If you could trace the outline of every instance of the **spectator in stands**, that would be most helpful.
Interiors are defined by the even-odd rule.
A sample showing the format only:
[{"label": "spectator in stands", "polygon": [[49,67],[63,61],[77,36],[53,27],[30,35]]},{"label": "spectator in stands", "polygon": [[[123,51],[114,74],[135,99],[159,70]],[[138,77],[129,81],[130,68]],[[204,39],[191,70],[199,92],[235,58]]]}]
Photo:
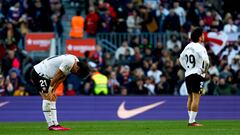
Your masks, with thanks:
[{"label": "spectator in stands", "polygon": [[127,25],[126,21],[129,14],[130,15],[133,13],[131,13],[133,9],[133,5],[129,3],[131,3],[131,2],[130,0],[128,4],[124,4],[124,6],[120,3],[124,3],[127,1],[119,1],[121,0],[117,1],[115,0],[113,3],[112,1],[113,5],[113,6],[116,11],[116,17],[114,17],[114,24],[113,24],[115,28],[113,29],[117,32],[127,32]]},{"label": "spectator in stands", "polygon": [[167,91],[171,91],[169,90],[170,86],[168,85],[170,85],[167,80],[167,76],[165,74],[161,74],[160,77],[160,82],[158,83],[156,83],[156,94],[160,95],[170,93]]},{"label": "spectator in stands", "polygon": [[9,70],[13,67],[13,62],[16,57],[15,55],[15,51],[13,50],[7,50],[7,53],[2,60],[2,70],[3,74],[5,77],[9,74]]},{"label": "spectator in stands", "polygon": [[86,80],[83,86],[83,90],[82,94],[85,95],[93,95],[92,86],[91,88],[91,83],[87,81]]},{"label": "spectator in stands", "polygon": [[210,30],[210,26],[206,25],[204,20],[202,18],[199,22],[199,26],[202,28],[203,28],[204,31],[209,31]]},{"label": "spectator in stands", "polygon": [[157,23],[155,15],[152,12],[152,10],[150,6],[149,5],[147,6],[143,6],[139,7],[140,15],[140,16],[143,20],[141,24],[142,32],[156,32],[158,29],[158,23]]},{"label": "spectator in stands", "polygon": [[173,51],[173,50],[175,47],[176,45],[180,50],[182,48],[182,44],[180,40],[178,40],[176,35],[175,34],[171,35],[171,37],[169,41],[168,39],[166,46],[167,44],[167,49],[171,51]]},{"label": "spectator in stands", "polygon": [[211,27],[214,20],[213,15],[212,17],[212,12],[208,11],[206,14],[206,16],[204,16],[204,23],[208,26],[210,27],[210,25]]},{"label": "spectator in stands", "polygon": [[238,32],[238,28],[233,22],[232,18],[229,18],[228,21],[228,23],[224,25],[224,27],[223,31],[227,33],[233,33]]},{"label": "spectator in stands", "polygon": [[227,24],[229,19],[233,18],[232,17],[231,13],[227,12],[224,17],[223,22],[225,24]]},{"label": "spectator in stands", "polygon": [[210,78],[210,82],[208,83],[207,88],[206,95],[214,95],[215,90],[218,86],[219,82],[219,78],[216,74],[212,74]]},{"label": "spectator in stands", "polygon": [[139,37],[137,36],[133,36],[130,41],[129,46],[133,48],[138,47],[139,47],[140,41]]},{"label": "spectator in stands", "polygon": [[231,67],[230,68],[235,72],[233,73],[237,73],[237,72],[240,68],[240,55],[236,55],[233,59],[231,65],[230,64]]},{"label": "spectator in stands", "polygon": [[128,50],[130,54],[132,57],[134,55],[134,51],[133,48],[128,46],[128,42],[127,41],[123,41],[122,46],[121,46],[116,50],[115,54],[115,58],[117,61],[120,60],[121,57],[125,55]]},{"label": "spectator in stands", "polygon": [[[144,54],[146,51],[146,49],[150,49],[150,51],[153,47],[154,46],[150,43],[149,42],[149,41],[145,36],[142,40],[142,44],[139,45],[139,47],[142,53]],[[152,55],[152,54],[151,53],[151,55]]]},{"label": "spectator in stands", "polygon": [[172,58],[171,59],[167,59],[165,62],[165,66],[163,67],[162,72],[164,72],[166,74],[168,81],[170,85],[169,91],[170,90],[168,94],[173,95],[175,91],[175,86],[177,86],[177,82],[178,78],[177,75],[177,71],[179,70],[177,66],[174,65],[174,62]]},{"label": "spectator in stands", "polygon": [[73,86],[72,84],[68,84],[67,90],[65,95],[70,96],[75,96],[76,95],[76,91]]},{"label": "spectator in stands", "polygon": [[30,31],[29,26],[27,18],[27,15],[25,14],[23,15],[22,16],[19,21],[19,30],[22,36],[23,44],[24,44],[24,39],[23,39],[27,33],[28,34]]},{"label": "spectator in stands", "polygon": [[134,80],[141,79],[145,78],[144,72],[141,67],[136,68],[133,72],[133,76]]},{"label": "spectator in stands", "polygon": [[72,17],[71,22],[71,26],[70,37],[73,38],[83,38],[84,34],[84,21],[85,21],[83,17],[82,18],[80,10],[77,10],[76,13],[76,15]]},{"label": "spectator in stands", "polygon": [[15,90],[13,94],[13,96],[29,96],[29,94],[26,90],[24,85],[22,84],[20,84],[18,88],[18,89]]},{"label": "spectator in stands", "polygon": [[117,79],[121,86],[125,88],[129,91],[130,85],[132,81],[132,77],[130,73],[130,67],[126,65],[125,66],[121,66],[119,74],[117,75]]},{"label": "spectator in stands", "polygon": [[[13,86],[14,91],[13,92],[15,92],[15,90],[19,89],[20,86],[23,85],[24,82],[22,81],[21,77],[20,70],[15,68],[13,68],[9,70],[9,75],[6,77],[9,78],[10,82],[14,85]],[[12,95],[13,93],[10,94]]]},{"label": "spectator in stands", "polygon": [[145,86],[144,88],[144,82],[143,78],[138,78],[140,79],[135,79],[137,80],[133,81],[132,85],[131,89],[132,87],[132,92],[133,94],[142,95],[147,95],[148,94],[148,90]]},{"label": "spectator in stands", "polygon": [[180,26],[183,26],[185,24],[186,20],[186,13],[184,9],[178,4],[180,4],[179,1],[174,1],[173,6],[174,12],[179,16],[180,22]]},{"label": "spectator in stands", "polygon": [[85,27],[87,34],[88,37],[95,37],[96,34],[98,29],[99,21],[99,15],[95,12],[95,8],[93,7],[89,7],[89,12],[86,17],[85,23]]},{"label": "spectator in stands", "polygon": [[53,15],[56,15],[61,21],[62,16],[65,14],[65,10],[61,2],[61,0],[48,0],[50,1],[50,5],[51,11],[52,12],[51,15],[55,14]]},{"label": "spectator in stands", "polygon": [[13,24],[9,21],[6,22],[6,27],[4,27],[1,31],[1,37],[0,37],[2,40],[6,48],[6,49],[15,50],[17,47],[18,49],[18,44],[20,40],[21,36],[19,32]]},{"label": "spectator in stands", "polygon": [[113,29],[113,19],[109,11],[110,10],[104,9],[103,14],[100,14],[100,32],[111,32]]},{"label": "spectator in stands", "polygon": [[3,75],[1,73],[0,76],[0,96],[8,96],[11,94],[9,93],[13,91],[13,87],[11,82],[10,84],[10,81],[6,80],[8,81],[6,81]]},{"label": "spectator in stands", "polygon": [[54,32],[56,37],[61,38],[63,33],[63,27],[61,22],[60,17],[57,16],[59,15],[53,14],[51,20],[52,18],[53,26],[53,32]]},{"label": "spectator in stands", "polygon": [[35,4],[31,7],[30,8],[29,14],[33,21],[32,21],[33,23],[31,29],[32,31],[37,32],[41,31],[42,32],[51,32],[53,30],[52,26],[52,22],[50,18],[50,14],[48,10],[43,6],[43,2],[40,0],[35,0],[34,3]]},{"label": "spectator in stands", "polygon": [[21,17],[23,13],[23,9],[20,7],[20,3],[21,2],[17,1],[12,5],[14,6],[11,6],[8,12],[8,20],[14,24],[14,25],[18,25],[16,24],[20,21],[19,20]]},{"label": "spectator in stands", "polygon": [[149,96],[156,95],[155,90],[154,79],[151,75],[151,77],[146,77],[145,80],[144,87],[147,88],[148,92],[148,94]]},{"label": "spectator in stands", "polygon": [[121,93],[120,90],[120,84],[117,79],[116,72],[114,71],[113,70],[110,74],[108,82],[108,85],[111,95],[117,95]]},{"label": "spectator in stands", "polygon": [[210,65],[209,70],[208,68],[208,72],[210,75],[214,75],[219,76],[220,72],[219,74],[219,71],[217,67],[215,62],[214,64],[213,61]]},{"label": "spectator in stands", "polygon": [[197,3],[196,5],[197,1],[196,3],[188,1],[186,4],[186,10],[185,8],[186,12],[186,18],[187,22],[186,20],[186,25],[189,25],[187,26],[192,25],[197,26],[199,23],[200,18],[199,13],[199,12],[196,7]]},{"label": "spectator in stands", "polygon": [[134,66],[138,67],[136,66],[140,66],[139,65],[142,61],[143,57],[143,53],[142,55],[141,51],[139,47],[135,47],[134,50],[134,55],[135,53],[134,57],[134,61],[131,63],[137,64]]},{"label": "spectator in stands", "polygon": [[95,62],[99,65],[103,65],[103,51],[101,46],[100,45],[96,45],[96,50],[92,57],[94,62]]},{"label": "spectator in stands", "polygon": [[232,76],[232,74],[230,70],[230,66],[227,64],[223,66],[223,69],[220,73],[220,77],[225,79],[230,76]]},{"label": "spectator in stands", "polygon": [[226,56],[227,58],[227,64],[230,65],[233,61],[234,57],[238,54],[239,51],[237,47],[236,48],[234,44],[230,44],[228,45],[222,50],[221,57]]},{"label": "spectator in stands", "polygon": [[121,87],[121,96],[127,96],[128,94],[128,89],[125,87]]},{"label": "spectator in stands", "polygon": [[106,52],[103,59],[103,65],[106,66],[111,66],[115,65],[115,60],[112,53],[108,52]]},{"label": "spectator in stands", "polygon": [[164,6],[163,4],[159,4],[159,8],[155,11],[157,12],[155,13],[157,18],[159,29],[158,31],[161,32],[165,31],[164,30],[163,26],[164,28],[164,21],[167,16],[168,16],[169,12]]},{"label": "spectator in stands", "polygon": [[132,15],[129,15],[127,18],[127,22],[128,32],[131,33],[139,33],[141,32],[141,28],[142,18],[139,17],[138,14],[137,10],[133,10]]},{"label": "spectator in stands", "polygon": [[236,89],[232,88],[234,87],[232,86],[227,82],[226,82],[225,78],[221,78],[220,76],[219,84],[215,90],[214,93],[214,95],[235,95],[236,93]]},{"label": "spectator in stands", "polygon": [[9,77],[8,77],[5,79],[3,75],[0,75],[0,88],[1,90],[0,95],[3,96],[12,96],[12,94],[14,90],[14,89],[13,85],[9,79]]},{"label": "spectator in stands", "polygon": [[149,77],[153,77],[155,84],[159,83],[160,81],[160,76],[162,75],[162,71],[158,70],[157,67],[157,63],[153,63],[155,64],[152,64],[151,69],[147,72],[147,76]]},{"label": "spectator in stands", "polygon": [[130,49],[126,49],[124,55],[121,55],[118,62],[120,64],[127,65],[131,64],[134,60],[134,55],[131,55]]},{"label": "spectator in stands", "polygon": [[153,49],[153,52],[154,60],[158,61],[162,55],[162,53],[161,55],[163,48],[164,50],[164,46],[163,46],[162,42],[158,41],[156,46],[157,47]]},{"label": "spectator in stands", "polygon": [[164,25],[164,31],[179,32],[180,30],[180,20],[178,16],[178,14],[177,16],[173,9],[171,9],[169,15],[165,18]]}]

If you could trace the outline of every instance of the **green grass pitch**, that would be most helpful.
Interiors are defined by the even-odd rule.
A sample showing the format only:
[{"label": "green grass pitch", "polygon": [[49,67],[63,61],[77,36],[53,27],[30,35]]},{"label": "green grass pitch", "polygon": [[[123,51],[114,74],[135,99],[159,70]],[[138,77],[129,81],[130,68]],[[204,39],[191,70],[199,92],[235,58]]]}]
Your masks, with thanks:
[{"label": "green grass pitch", "polygon": [[188,127],[186,121],[101,121],[85,122],[87,121],[79,122],[62,122],[61,124],[67,127],[73,128],[69,131],[48,131],[46,127],[46,122],[0,122],[0,135],[192,135],[190,134],[197,135],[240,135],[240,120],[211,120],[213,121],[207,120],[209,121],[198,121],[205,125],[202,127]]}]

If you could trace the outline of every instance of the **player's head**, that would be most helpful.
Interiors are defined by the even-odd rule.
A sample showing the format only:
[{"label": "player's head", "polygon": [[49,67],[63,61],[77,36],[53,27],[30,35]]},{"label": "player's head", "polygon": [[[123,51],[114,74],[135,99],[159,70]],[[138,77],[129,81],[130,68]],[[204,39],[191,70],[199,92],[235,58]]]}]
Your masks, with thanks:
[{"label": "player's head", "polygon": [[198,27],[194,29],[191,34],[191,38],[192,42],[196,43],[199,42],[201,43],[204,42],[204,36],[203,29]]},{"label": "player's head", "polygon": [[80,68],[77,70],[77,74],[82,78],[85,78],[89,76],[90,72],[90,68],[89,68],[88,64],[87,64],[83,62],[78,61],[77,64],[77,66]]}]

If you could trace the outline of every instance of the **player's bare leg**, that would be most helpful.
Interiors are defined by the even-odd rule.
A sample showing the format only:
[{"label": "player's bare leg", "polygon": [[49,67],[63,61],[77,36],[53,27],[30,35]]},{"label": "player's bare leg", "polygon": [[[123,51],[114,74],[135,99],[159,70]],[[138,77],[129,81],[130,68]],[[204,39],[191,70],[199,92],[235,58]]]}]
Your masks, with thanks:
[{"label": "player's bare leg", "polygon": [[196,119],[195,121],[197,114],[199,105],[201,94],[196,93],[192,93],[192,99],[191,108],[189,122],[189,126],[202,126],[202,124],[196,123]]},{"label": "player's bare leg", "polygon": [[192,102],[192,101],[192,93],[188,95],[188,99],[187,103],[188,115],[190,119],[191,106]]}]

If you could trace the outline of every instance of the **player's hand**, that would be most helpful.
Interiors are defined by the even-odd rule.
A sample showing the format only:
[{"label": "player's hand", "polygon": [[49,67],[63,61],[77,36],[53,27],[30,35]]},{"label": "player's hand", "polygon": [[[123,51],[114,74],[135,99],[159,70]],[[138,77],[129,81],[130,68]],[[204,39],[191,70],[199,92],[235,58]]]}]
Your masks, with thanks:
[{"label": "player's hand", "polygon": [[200,88],[199,94],[204,95],[205,95],[206,91],[206,90],[202,88],[201,90]]},{"label": "player's hand", "polygon": [[53,93],[54,91],[53,92],[54,89],[51,85],[48,90],[49,93]]}]

